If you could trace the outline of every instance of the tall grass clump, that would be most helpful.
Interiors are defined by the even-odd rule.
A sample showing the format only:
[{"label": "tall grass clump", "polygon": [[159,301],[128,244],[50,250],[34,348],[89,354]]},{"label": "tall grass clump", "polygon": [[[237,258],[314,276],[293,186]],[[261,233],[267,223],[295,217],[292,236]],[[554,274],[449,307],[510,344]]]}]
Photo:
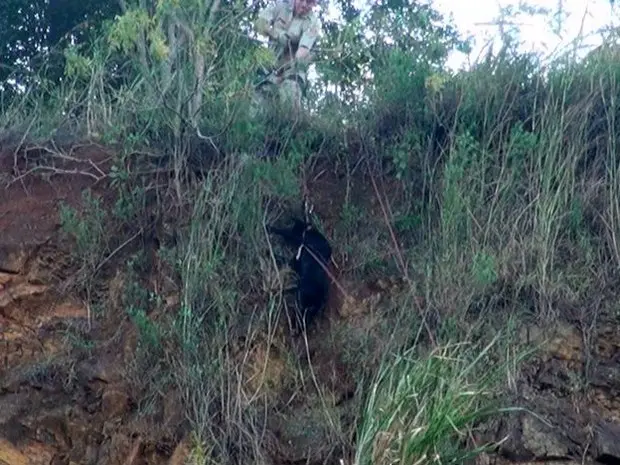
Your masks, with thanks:
[{"label": "tall grass clump", "polygon": [[[422,181],[410,172],[401,178],[404,190],[423,189],[416,197],[424,196],[422,239],[427,246],[424,260],[433,300],[438,308],[455,309],[488,293],[511,293],[509,300],[542,316],[555,317],[559,306],[585,298],[585,283],[592,283],[600,272],[595,270],[592,260],[617,260],[616,229],[615,149],[617,104],[615,97],[617,68],[608,62],[604,65],[551,63],[544,68],[535,56],[507,50],[495,57],[490,56],[469,70],[446,79],[426,93],[429,128],[411,127],[398,143],[383,144],[384,153],[403,154],[422,171]],[[608,259],[596,252],[596,244],[604,243]]]},{"label": "tall grass clump", "polygon": [[590,214],[584,212],[587,216],[594,217],[591,225],[602,237],[606,256],[617,265],[619,261],[618,244],[618,200],[620,199],[618,189],[618,157],[617,153],[620,115],[618,102],[620,71],[616,56],[604,47],[587,59],[572,90],[573,98],[580,98],[589,102],[588,110],[582,113],[581,117],[586,130],[587,144],[583,149],[581,168],[588,177],[586,187],[589,195],[585,197],[586,211],[588,201],[594,204]]},{"label": "tall grass clump", "polygon": [[412,348],[393,356],[387,355],[374,377],[367,387],[358,424],[358,437],[355,454],[355,464],[420,463],[462,463],[489,448],[493,444],[469,445],[472,431],[490,417],[500,415],[501,409],[498,400],[502,378],[506,375],[504,362],[495,364],[494,369],[489,370],[489,360],[493,359],[500,337],[498,333],[489,343],[445,343],[426,353],[420,352],[418,348]]},{"label": "tall grass clump", "polygon": [[208,449],[204,452],[206,456],[224,463],[234,462],[236,454],[247,460],[259,460],[260,451],[253,446],[260,435],[257,414],[258,410],[246,409],[241,402],[240,391],[241,374],[231,369],[233,350],[231,328],[242,312],[242,289],[238,288],[240,268],[235,252],[234,239],[241,213],[233,196],[239,192],[240,169],[227,169],[225,173],[211,173],[195,193],[196,198],[187,231],[178,247],[176,262],[183,285],[179,312],[174,323],[178,349],[169,355],[172,374],[198,442]]},{"label": "tall grass clump", "polygon": [[167,356],[172,377],[180,395],[193,432],[198,442],[208,449],[206,455],[219,463],[264,462],[264,421],[273,408],[268,386],[263,386],[254,393],[248,385],[248,372],[254,369],[251,352],[256,343],[265,343],[268,348],[272,347],[281,307],[280,292],[264,294],[266,275],[270,271],[263,266],[269,259],[264,244],[264,222],[269,213],[265,211],[263,199],[270,198],[286,202],[298,195],[294,187],[285,183],[289,176],[295,176],[293,162],[270,170],[266,165],[241,159],[227,161],[217,169],[208,172],[205,179],[188,194],[193,198],[188,224],[183,228],[178,245],[168,254],[174,263],[182,285],[179,310],[173,321],[174,349]]}]

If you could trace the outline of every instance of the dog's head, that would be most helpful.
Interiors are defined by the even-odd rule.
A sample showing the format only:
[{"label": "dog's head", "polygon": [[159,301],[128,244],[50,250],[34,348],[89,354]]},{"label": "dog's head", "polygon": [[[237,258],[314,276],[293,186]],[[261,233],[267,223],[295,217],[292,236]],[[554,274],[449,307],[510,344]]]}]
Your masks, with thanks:
[{"label": "dog's head", "polygon": [[292,233],[301,241],[305,232],[312,228],[312,225],[304,221],[297,218],[293,218],[293,222]]}]

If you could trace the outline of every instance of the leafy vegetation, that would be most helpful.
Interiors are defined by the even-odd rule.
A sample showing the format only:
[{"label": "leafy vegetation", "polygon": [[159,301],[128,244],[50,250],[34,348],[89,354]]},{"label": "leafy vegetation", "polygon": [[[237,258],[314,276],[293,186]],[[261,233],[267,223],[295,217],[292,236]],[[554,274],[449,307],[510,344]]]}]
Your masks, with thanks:
[{"label": "leafy vegetation", "polygon": [[[524,353],[513,326],[526,317],[549,322],[615,281],[620,260],[617,140],[620,65],[604,53],[582,62],[562,58],[544,66],[537,57],[519,52],[513,40],[466,71],[450,72],[445,65],[449,50],[469,47],[452,25],[428,4],[404,1],[376,2],[363,14],[349,2],[339,2],[346,22],[326,21],[306,119],[295,126],[277,117],[253,120],[249,111],[256,71],[273,60],[248,28],[255,10],[242,2],[179,0],[121,2],[118,9],[94,1],[82,4],[96,24],[95,33],[58,45],[63,51],[60,78],[29,65],[5,77],[0,124],[4,135],[21,145],[53,146],[41,160],[51,175],[68,175],[54,165],[69,144],[86,138],[115,149],[111,169],[100,178],[117,197],[109,212],[95,194],[85,193],[85,209],[61,208],[63,229],[75,242],[76,257],[88,288],[118,267],[126,276],[120,308],[136,329],[140,340],[131,377],[147,409],[165,392],[182,399],[192,436],[195,463],[266,463],[284,447],[272,433],[306,429],[310,440],[302,458],[319,462],[333,456],[357,464],[461,462],[488,448],[469,442],[471,430],[482,429],[485,421],[505,412],[503,376],[517,369]],[[336,292],[352,310],[307,338],[324,363],[342,364],[341,377],[352,377],[350,392],[340,394],[319,371],[308,348],[300,349],[286,337],[283,298],[284,278],[276,265],[277,245],[270,242],[263,226],[281,211],[296,208],[307,191],[315,204],[317,221],[336,246],[340,279]],[[396,275],[405,283],[377,304],[352,295],[372,282]],[[74,27],[64,19],[53,34],[35,39],[37,51]],[[147,259],[150,235],[157,236],[157,268]],[[146,288],[146,276],[156,273],[169,290]],[[278,143],[281,157],[265,160],[255,156]],[[13,29],[0,28],[14,46],[22,40]],[[344,409],[338,395],[353,395]],[[170,294],[177,296],[177,306],[165,303]]]}]

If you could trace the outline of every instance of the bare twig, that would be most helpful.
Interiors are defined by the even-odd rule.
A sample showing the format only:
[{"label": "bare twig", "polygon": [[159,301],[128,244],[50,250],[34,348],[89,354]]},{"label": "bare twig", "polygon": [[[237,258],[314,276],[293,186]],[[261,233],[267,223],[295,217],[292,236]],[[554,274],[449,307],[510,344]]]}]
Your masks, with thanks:
[{"label": "bare twig", "polygon": [[[34,123],[37,118],[37,116],[36,116],[32,118],[32,119],[22,137],[14,152],[13,156],[14,164],[13,168],[15,173],[18,173],[19,171],[17,160],[17,155],[24,142],[30,131]],[[22,181],[22,187],[27,191],[26,187],[23,183],[23,179]]]},{"label": "bare twig", "polygon": [[387,207],[385,206],[383,196],[380,194],[375,178],[369,165],[368,166],[368,170],[370,175],[374,190],[382,210],[384,217],[385,222],[390,234],[393,244],[395,253],[400,264],[401,270],[407,281],[411,281],[410,280],[405,262],[401,252],[401,248],[399,244],[394,231],[391,225],[390,219],[388,215]]},{"label": "bare twig", "polygon": [[[368,169],[376,195],[381,207],[385,222],[394,245],[394,251],[400,264],[404,276],[407,283],[411,284],[411,282],[404,259],[402,255],[401,248],[398,242],[394,231],[391,225],[390,218],[388,214],[389,208],[385,206],[383,197],[380,193],[374,176],[368,162],[367,163]],[[422,318],[422,323],[428,335],[431,344],[436,345],[435,339],[427,321],[426,316],[422,311],[422,310],[418,305],[418,309]]]},{"label": "bare twig", "polygon": [[81,175],[93,178],[97,182],[98,182],[105,178],[105,174],[103,177],[99,177],[89,172],[81,171],[76,169],[72,170],[66,170],[58,168],[46,166],[37,166],[32,168],[26,172],[17,177],[8,183],[6,187],[10,187],[14,183],[18,181],[22,181],[26,177],[31,174],[38,171],[45,171],[50,172],[53,174],[60,174]]},{"label": "bare twig", "polygon": [[[30,146],[25,149],[26,154],[30,151],[37,150],[44,152],[50,155],[52,160],[56,159],[68,162],[80,164],[85,164],[91,167],[95,173],[78,169],[79,168],[70,169],[60,168],[52,165],[37,165],[18,175],[5,186],[8,187],[19,181],[23,183],[23,179],[36,172],[42,171],[52,175],[56,174],[75,175],[80,175],[89,177],[95,180],[95,182],[99,182],[108,176],[93,160],[88,158],[84,159],[76,157],[67,153],[60,149],[52,142],[54,148],[50,148],[44,145],[37,144]],[[17,150],[14,156],[15,173],[19,173],[17,166]],[[112,157],[107,157],[102,163],[109,161]],[[72,149],[71,153],[77,148]]]},{"label": "bare twig", "polygon": [[102,267],[120,251],[145,231],[143,226],[142,228],[120,245],[113,251],[103,260],[96,267],[93,272],[93,275],[97,273]]}]

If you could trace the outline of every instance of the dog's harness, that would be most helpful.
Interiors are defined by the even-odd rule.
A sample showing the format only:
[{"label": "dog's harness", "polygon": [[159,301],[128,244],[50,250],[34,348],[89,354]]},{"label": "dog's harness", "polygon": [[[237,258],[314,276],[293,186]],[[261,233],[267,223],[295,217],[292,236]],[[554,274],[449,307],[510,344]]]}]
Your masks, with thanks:
[{"label": "dog's harness", "polygon": [[308,224],[302,234],[302,238],[301,243],[296,254],[295,258],[298,262],[300,259],[301,253],[304,246],[306,232],[310,230],[312,226],[309,225]]},{"label": "dog's harness", "polygon": [[[310,204],[308,198],[307,193],[304,197],[304,211],[305,221],[307,225],[305,230],[303,231],[301,243],[298,249],[295,257],[296,261],[299,261],[304,245],[305,240],[306,232],[313,228],[310,222],[310,215],[314,209],[314,205]],[[311,255],[321,264],[321,260],[318,259],[315,253],[310,249],[308,249]],[[332,254],[330,262],[337,268],[338,267]]]},{"label": "dog's harness", "polygon": [[314,209],[313,205],[309,203],[307,193],[304,197],[304,202],[303,204],[305,221],[306,223],[306,227],[302,233],[301,242],[295,257],[296,261],[299,261],[305,241],[306,234],[312,227],[310,223],[310,215]]}]

